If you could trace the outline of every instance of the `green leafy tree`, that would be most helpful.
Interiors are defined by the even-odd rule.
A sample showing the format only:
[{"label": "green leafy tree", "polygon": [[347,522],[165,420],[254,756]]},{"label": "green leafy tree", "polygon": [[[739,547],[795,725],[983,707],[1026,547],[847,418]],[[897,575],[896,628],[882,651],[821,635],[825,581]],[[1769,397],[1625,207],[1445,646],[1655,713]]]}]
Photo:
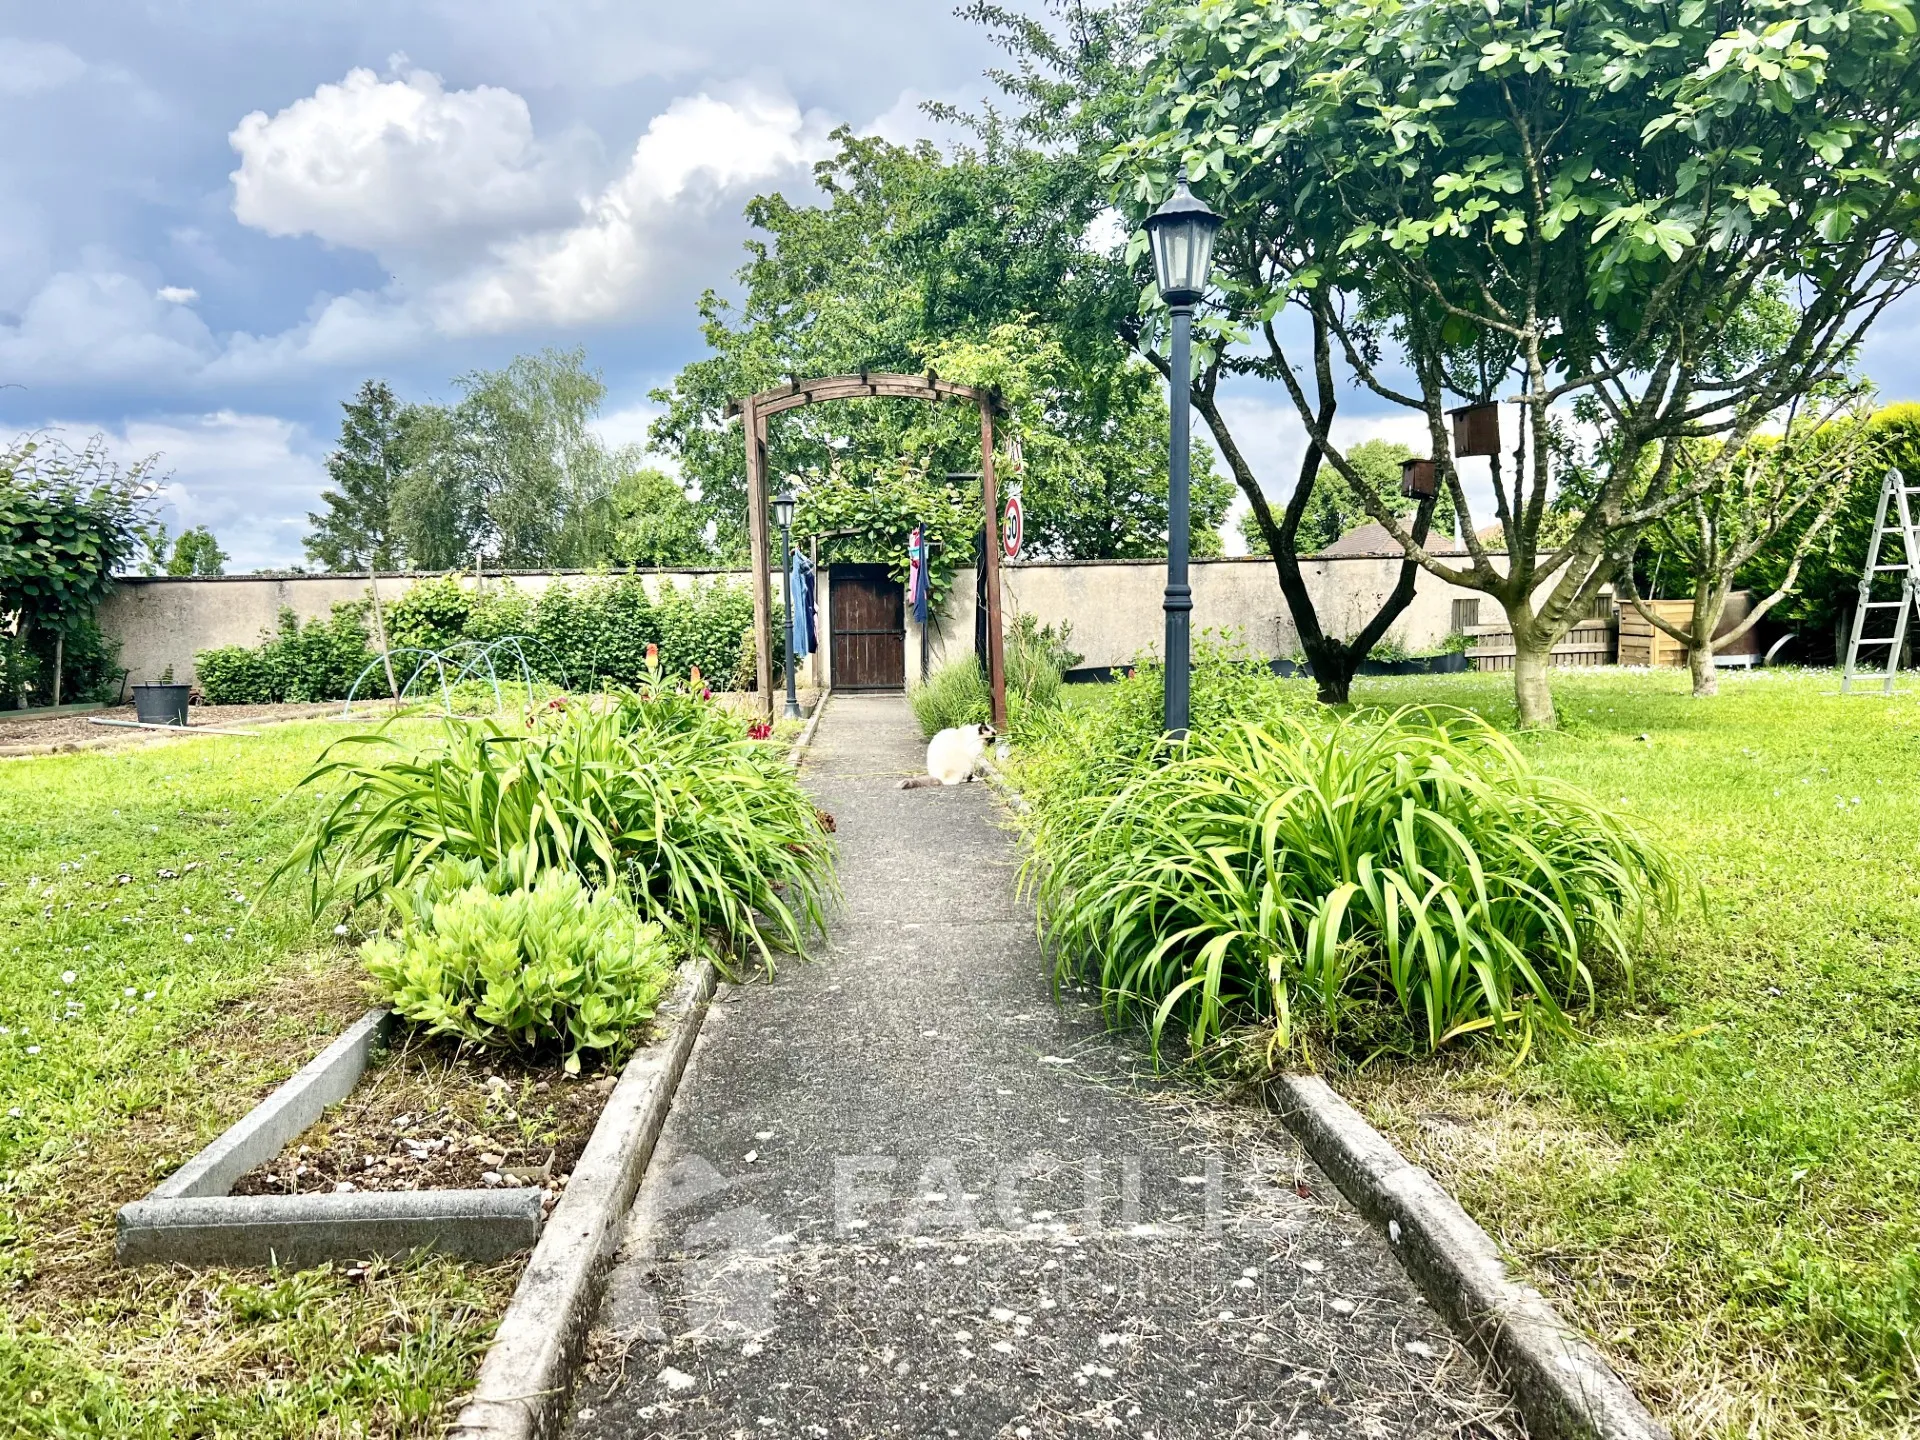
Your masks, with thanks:
[{"label": "green leafy tree", "polygon": [[[1873,521],[1887,468],[1898,468],[1911,484],[1920,483],[1920,404],[1908,402],[1884,406],[1868,420],[1872,458],[1829,523],[1803,547],[1800,543],[1816,515],[1797,517],[1775,544],[1761,550],[1741,574],[1740,583],[1765,593],[1790,586],[1774,612],[1776,621],[1799,633],[1812,652],[1819,655],[1822,641],[1831,647],[1836,665],[1843,659],[1858,590],[1873,538]],[[1796,579],[1787,577],[1797,555],[1801,558]],[[1665,587],[1667,571],[1663,559],[1661,578]]]},{"label": "green leafy tree", "polygon": [[908,575],[907,542],[914,527],[922,527],[929,550],[930,601],[936,610],[943,608],[957,567],[973,563],[974,538],[983,521],[978,484],[950,480],[903,462],[893,468],[852,474],[837,470],[806,478],[798,493],[794,530],[796,542],[819,537],[823,559],[842,563],[885,563],[893,577],[904,582]]},{"label": "green leafy tree", "polygon": [[637,450],[616,457],[615,467],[619,474],[611,495],[612,523],[611,558],[620,565],[645,567],[704,566],[716,559],[699,505],[689,498],[679,483],[660,469],[640,464]]},{"label": "green leafy tree", "polygon": [[[1335,0],[1306,15],[1251,0],[1170,7],[1154,36],[1134,137],[1115,157],[1136,219],[1167,193],[1178,165],[1227,217],[1203,357],[1232,352],[1285,387],[1316,447],[1421,566],[1500,602],[1514,630],[1516,702],[1524,725],[1553,724],[1548,655],[1652,524],[1718,486],[1751,437],[1793,400],[1835,377],[1874,319],[1914,284],[1920,202],[1909,180],[1920,149],[1915,22],[1904,0],[1575,1],[1547,8],[1452,0]],[[1437,558],[1329,435],[1335,358],[1363,387],[1424,418],[1470,554],[1465,564]],[[1502,555],[1483,543],[1450,451],[1448,409],[1517,395],[1518,437],[1492,470]],[[1611,432],[1589,500],[1573,514],[1564,541],[1551,542],[1553,410],[1586,398],[1603,411]],[[1725,341],[1745,305],[1772,284],[1803,296],[1786,344],[1749,356]],[[1699,471],[1680,466],[1685,446],[1707,437],[1725,442]]]},{"label": "green leafy tree", "polygon": [[[991,28],[1016,63],[995,76],[1019,112],[1012,124],[1025,146],[1088,194],[1105,200],[1110,189],[1100,178],[1116,137],[1133,130],[1142,75],[1154,62],[1153,36],[1157,22],[1172,7],[1157,0],[1115,0],[1105,6],[1078,0],[1050,0],[1043,16],[991,3],[975,3],[964,12]],[[1353,673],[1413,598],[1417,568],[1410,560],[1371,618],[1351,637],[1325,633],[1299,563],[1301,527],[1322,528],[1341,497],[1322,495],[1322,454],[1311,446],[1289,491],[1258,475],[1219,401],[1222,383],[1250,377],[1271,378],[1255,358],[1207,342],[1217,316],[1204,323],[1190,393],[1229,473],[1250,506],[1243,532],[1260,537],[1257,548],[1272,556],[1278,582],[1316,677],[1322,700],[1344,703]],[[1125,250],[1102,253],[1096,261],[1106,280],[1095,302],[1081,295],[1073,329],[1104,328],[1142,356],[1171,383],[1163,315],[1152,309],[1153,275],[1138,233]],[[1331,421],[1336,395],[1329,375],[1321,407]],[[974,123],[990,132],[1003,122],[991,112]],[[1270,489],[1285,499],[1278,507],[1267,498]],[[1427,523],[1416,509],[1409,518],[1417,526]]]},{"label": "green leafy tree", "polygon": [[[1041,553],[1095,557],[1165,553],[1165,400],[1110,319],[1128,312],[1133,291],[1125,270],[1088,237],[1106,204],[1092,163],[1012,146],[988,127],[975,146],[944,157],[928,145],[905,147],[841,131],[839,153],[815,169],[826,202],[799,206],[778,195],[758,197],[747,210],[759,234],[750,242],[737,306],[709,292],[699,306],[709,352],[653,397],[667,408],[650,433],[654,446],[677,459],[729,554],[744,554],[744,460],[739,429],[724,422],[728,403],[792,377],[871,370],[938,373],[1021,391],[1014,413],[1033,470],[1027,489],[1029,534]],[[933,474],[978,470],[977,422],[964,407],[885,399],[793,410],[776,419],[769,434],[769,472],[880,476],[906,464]],[[1195,527],[1209,530],[1225,516],[1205,465],[1197,473]]]},{"label": "green leafy tree", "polygon": [[604,561],[610,548],[612,474],[605,448],[589,427],[606,393],[600,375],[586,366],[584,351],[550,351],[520,356],[500,371],[473,371],[455,381],[464,396],[454,410],[448,478],[476,498],[484,527],[483,541],[495,563],[506,568],[585,567]]},{"label": "green leafy tree", "polygon": [[[1085,401],[1079,371],[1062,341],[1023,318],[996,326],[977,339],[951,341],[924,351],[924,364],[946,378],[995,391],[1005,409],[996,431],[1021,447],[1022,469],[999,477],[1003,486],[1019,484],[1027,517],[1025,549],[1034,556],[1066,558],[1143,558],[1165,554],[1170,443],[1164,380],[1144,361],[1126,360],[1105,377],[1104,422],[1073,411]],[[1193,555],[1219,555],[1223,548],[1220,532],[1233,494],[1231,482],[1215,473],[1212,453],[1203,445],[1193,448],[1190,502]],[[977,470],[978,427],[973,415],[945,408],[926,411],[901,441],[907,453],[966,455],[964,470]]]},{"label": "green leafy tree", "polygon": [[[1794,589],[1807,554],[1820,542],[1837,513],[1868,476],[1878,480],[1884,442],[1858,399],[1845,398],[1792,415],[1781,433],[1752,437],[1732,465],[1720,464],[1715,443],[1693,442],[1677,464],[1683,484],[1699,469],[1712,466],[1720,476],[1718,483],[1697,495],[1687,507],[1664,514],[1655,526],[1673,582],[1692,591],[1692,608],[1684,624],[1671,620],[1647,604],[1637,591],[1634,565],[1623,565],[1617,573],[1621,591],[1648,623],[1686,647],[1696,698],[1718,693],[1714,653],[1745,636]],[[1721,621],[1735,584],[1763,551],[1772,551],[1772,580],[1744,617],[1721,633]]]},{"label": "green leafy tree", "polygon": [[228,557],[209,528],[203,525],[188,529],[174,539],[165,572],[171,576],[218,577],[224,575]]},{"label": "green leafy tree", "polygon": [[455,409],[437,404],[418,404],[404,411],[404,447],[407,464],[397,483],[393,499],[394,530],[408,569],[449,570],[469,565],[484,548],[485,515],[475,466]]},{"label": "green leafy tree", "polygon": [[[1360,497],[1337,473],[1320,473],[1298,523],[1296,545],[1303,554],[1321,550],[1371,519]],[[1402,462],[1416,457],[1410,447],[1397,442],[1374,439],[1356,443],[1348,452],[1349,461],[1379,488],[1397,515],[1410,519],[1418,505],[1399,493]],[[1272,545],[1251,509],[1242,515],[1241,529],[1253,554],[1272,555]],[[1450,497],[1442,496],[1436,504],[1432,524],[1444,533],[1452,534],[1453,518]]]},{"label": "green leafy tree", "polygon": [[46,675],[48,683],[37,687],[49,701],[63,691],[61,670],[68,637],[78,637],[97,649],[93,613],[110,588],[113,574],[138,552],[141,534],[148,527],[157,483],[157,456],[123,466],[112,458],[100,436],[76,450],[55,437],[26,434],[0,448],[0,628],[6,635],[3,691],[8,702],[18,704],[23,689]]},{"label": "green leafy tree", "polygon": [[452,405],[402,403],[384,382],[368,381],[345,407],[341,444],[327,461],[334,487],[323,494],[328,509],[313,516],[306,549],[317,562],[336,570],[458,568],[480,559],[507,568],[586,568],[605,562],[612,554],[616,461],[589,427],[606,393],[599,375],[587,367],[583,351],[549,351],[518,357],[500,370],[471,372],[455,379],[462,398]]},{"label": "green leafy tree", "polygon": [[351,399],[344,402],[340,441],[325,462],[332,488],[322,491],[323,511],[308,514],[311,527],[304,543],[308,557],[328,570],[346,572],[399,569],[406,555],[395,528],[394,499],[415,453],[408,443],[408,410],[385,381],[367,379]]}]

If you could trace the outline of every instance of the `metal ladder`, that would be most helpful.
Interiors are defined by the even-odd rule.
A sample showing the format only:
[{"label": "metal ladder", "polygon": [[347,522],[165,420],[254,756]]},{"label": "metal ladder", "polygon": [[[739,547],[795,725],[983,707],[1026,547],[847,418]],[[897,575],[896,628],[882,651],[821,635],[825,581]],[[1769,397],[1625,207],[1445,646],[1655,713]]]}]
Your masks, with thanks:
[{"label": "metal ladder", "polygon": [[[1920,493],[1920,487],[1908,486],[1901,471],[1891,468],[1885,478],[1876,513],[1873,536],[1860,586],[1840,693],[1849,693],[1854,678],[1883,681],[1882,693],[1891,696],[1906,636],[1908,621],[1920,599],[1920,532],[1916,528],[1909,497]],[[1892,573],[1903,574],[1900,599],[1877,601],[1871,598],[1875,576]],[[1894,610],[1894,630],[1890,636],[1870,636],[1865,633],[1871,612]],[[1887,536],[1898,532],[1903,537],[1904,563],[1882,564],[1881,557]],[[1886,668],[1862,671],[1858,667],[1861,648],[1887,648]],[[1890,499],[1897,508],[1898,524],[1887,524]]]}]

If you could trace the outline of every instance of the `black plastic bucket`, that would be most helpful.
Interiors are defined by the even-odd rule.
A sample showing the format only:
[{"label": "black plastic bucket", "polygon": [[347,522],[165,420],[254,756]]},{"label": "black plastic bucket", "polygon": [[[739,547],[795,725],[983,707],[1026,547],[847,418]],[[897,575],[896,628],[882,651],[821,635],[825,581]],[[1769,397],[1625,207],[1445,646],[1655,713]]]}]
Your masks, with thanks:
[{"label": "black plastic bucket", "polygon": [[137,719],[143,723],[185,727],[188,723],[190,685],[170,683],[166,684],[137,684],[132,687]]}]

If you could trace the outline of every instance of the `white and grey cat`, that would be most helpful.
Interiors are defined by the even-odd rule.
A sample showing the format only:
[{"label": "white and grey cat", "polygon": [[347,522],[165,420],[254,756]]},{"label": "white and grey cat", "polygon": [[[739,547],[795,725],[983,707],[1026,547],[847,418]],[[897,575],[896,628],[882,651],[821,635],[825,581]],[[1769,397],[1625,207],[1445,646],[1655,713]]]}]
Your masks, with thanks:
[{"label": "white and grey cat", "polygon": [[988,769],[987,747],[996,737],[996,732],[990,724],[951,727],[938,732],[927,746],[927,775],[902,781],[899,788],[910,789],[937,785],[950,786],[969,782]]}]

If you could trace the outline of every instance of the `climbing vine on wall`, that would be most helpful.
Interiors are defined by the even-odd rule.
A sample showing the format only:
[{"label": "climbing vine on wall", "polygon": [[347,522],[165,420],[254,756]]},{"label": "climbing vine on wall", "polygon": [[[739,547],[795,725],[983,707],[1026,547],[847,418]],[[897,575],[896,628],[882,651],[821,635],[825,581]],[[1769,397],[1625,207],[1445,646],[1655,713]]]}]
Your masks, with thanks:
[{"label": "climbing vine on wall", "polygon": [[908,574],[907,541],[916,524],[926,527],[934,610],[943,609],[955,569],[973,563],[973,541],[982,521],[978,481],[950,482],[903,461],[890,471],[860,476],[841,471],[809,479],[800,491],[795,520],[795,542],[820,536],[822,563],[886,563],[892,576],[904,582]]}]

